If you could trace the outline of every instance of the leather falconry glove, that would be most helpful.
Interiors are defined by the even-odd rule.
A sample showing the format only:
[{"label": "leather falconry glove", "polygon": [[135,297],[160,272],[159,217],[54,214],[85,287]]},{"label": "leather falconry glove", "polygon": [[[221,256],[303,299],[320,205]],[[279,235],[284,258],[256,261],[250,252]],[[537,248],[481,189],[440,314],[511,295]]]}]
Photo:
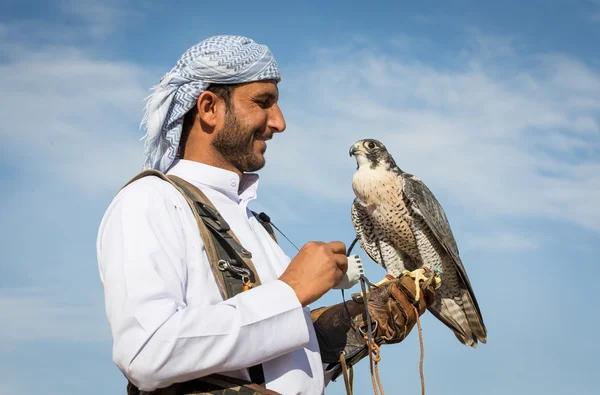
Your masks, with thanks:
[{"label": "leather falconry glove", "polygon": [[[397,278],[393,278],[378,286],[371,288],[370,296],[367,301],[367,305],[371,321],[373,340],[377,345],[398,343],[407,337],[417,321],[414,306],[420,317],[434,301],[436,284],[433,273],[428,270],[424,273],[428,279],[420,282],[421,293],[419,301],[415,302],[416,287],[414,279],[407,275]],[[341,372],[340,353],[344,350],[345,360],[348,369],[370,353],[364,337],[367,333],[367,324],[365,317],[364,300],[361,296],[345,302],[331,306],[319,308],[311,311],[311,316],[315,329],[323,363],[328,363],[327,371],[334,369],[331,380],[335,380]]]}]

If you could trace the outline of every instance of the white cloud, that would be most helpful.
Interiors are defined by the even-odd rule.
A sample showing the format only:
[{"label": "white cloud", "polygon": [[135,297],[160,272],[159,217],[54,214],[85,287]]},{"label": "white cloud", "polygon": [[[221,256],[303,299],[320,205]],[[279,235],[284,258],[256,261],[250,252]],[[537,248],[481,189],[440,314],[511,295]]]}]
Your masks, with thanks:
[{"label": "white cloud", "polygon": [[95,42],[140,21],[145,4],[141,3],[134,8],[130,2],[109,1],[103,2],[62,0],[58,3],[57,11],[69,16],[73,23],[67,26],[51,19],[41,20],[26,19],[14,20],[0,25],[0,50],[4,53],[0,64],[0,92],[0,113],[4,126],[0,132],[5,160],[16,162],[23,167],[33,167],[48,180],[61,180],[91,193],[108,190],[112,192],[141,168],[143,143],[139,141],[143,134],[139,129],[144,99],[149,93],[148,89],[157,77],[143,67],[123,60],[94,55],[94,47],[89,45],[90,39]]},{"label": "white cloud", "polygon": [[[410,57],[410,42],[406,36],[386,50],[373,49],[363,38],[341,48],[319,49],[315,60],[295,69],[283,64],[282,103],[289,129],[269,144],[268,164],[263,173],[270,182],[321,199],[348,204],[353,197],[349,182],[356,165],[347,154],[348,147],[360,138],[373,137],[385,142],[401,168],[424,179],[445,206],[451,204],[478,218],[555,218],[600,231],[600,214],[594,205],[600,198],[600,119],[600,74],[578,59],[558,54],[521,55],[509,41],[476,36],[472,46],[455,57],[450,67]],[[5,149],[24,159],[38,162],[47,174],[69,180],[92,192],[109,188],[113,190],[141,167],[143,149],[138,128],[145,96],[156,78],[141,66],[122,61],[97,58],[73,47],[45,47],[38,49],[11,46],[8,63],[0,65],[0,75],[11,76],[0,81],[0,113],[6,126],[0,133],[8,145]]]},{"label": "white cloud", "polygon": [[9,63],[0,64],[0,75],[9,76],[0,80],[0,90],[4,93],[0,99],[0,111],[5,127],[0,131],[0,135],[5,143],[4,149],[25,165],[38,165],[38,169],[50,177],[70,181],[93,192],[107,188],[113,188],[140,168],[142,159],[139,125],[144,98],[147,94],[148,71],[134,64],[116,60],[97,59],[73,47],[58,46],[39,49],[20,47],[9,52]]},{"label": "white cloud", "polygon": [[379,139],[386,144],[403,170],[416,174],[427,183],[444,204],[452,204],[478,218],[547,218],[567,221],[600,231],[600,215],[595,202],[600,201],[600,132],[598,115],[600,108],[600,73],[577,59],[558,54],[525,55],[508,50],[505,42],[500,55],[495,57],[489,46],[482,52],[476,48],[461,54],[461,62],[450,68],[399,55],[394,52],[360,48],[323,52],[317,62],[287,73],[282,88],[282,102],[288,118],[287,135],[277,137],[269,153],[271,163],[277,163],[277,168],[265,171],[287,187],[307,192],[319,199],[328,198],[346,204],[351,200],[350,179],[356,165],[346,152],[356,140],[369,137]]}]

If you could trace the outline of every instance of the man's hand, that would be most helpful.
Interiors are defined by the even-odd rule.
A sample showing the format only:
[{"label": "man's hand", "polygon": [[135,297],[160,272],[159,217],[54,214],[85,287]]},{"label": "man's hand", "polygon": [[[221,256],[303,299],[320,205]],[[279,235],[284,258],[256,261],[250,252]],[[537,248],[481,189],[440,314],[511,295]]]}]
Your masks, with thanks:
[{"label": "man's hand", "polygon": [[280,280],[288,284],[295,292],[303,307],[315,301],[340,282],[346,272],[348,263],[346,255],[346,248],[344,243],[339,241],[326,243],[320,242],[309,242],[302,247],[297,255],[290,263],[285,272],[281,275]]}]

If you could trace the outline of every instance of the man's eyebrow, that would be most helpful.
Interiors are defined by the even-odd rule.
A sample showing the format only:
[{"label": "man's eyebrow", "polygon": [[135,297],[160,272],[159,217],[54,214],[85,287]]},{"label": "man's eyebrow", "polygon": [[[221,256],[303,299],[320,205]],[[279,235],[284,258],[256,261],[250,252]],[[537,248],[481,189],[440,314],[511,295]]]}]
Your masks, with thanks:
[{"label": "man's eyebrow", "polygon": [[255,96],[255,99],[278,99],[278,95],[272,92],[270,92],[266,91],[268,92],[263,92]]}]

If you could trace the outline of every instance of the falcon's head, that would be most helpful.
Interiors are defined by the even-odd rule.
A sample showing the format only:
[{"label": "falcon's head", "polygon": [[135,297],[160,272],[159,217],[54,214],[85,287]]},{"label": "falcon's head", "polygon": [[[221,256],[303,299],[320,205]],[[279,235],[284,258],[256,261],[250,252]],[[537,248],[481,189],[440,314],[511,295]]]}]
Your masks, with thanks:
[{"label": "falcon's head", "polygon": [[371,168],[375,168],[382,164],[386,164],[391,168],[396,167],[396,164],[384,145],[380,141],[373,139],[365,139],[357,141],[350,149],[349,152],[350,156],[355,156],[359,168],[362,166],[370,166]]}]

